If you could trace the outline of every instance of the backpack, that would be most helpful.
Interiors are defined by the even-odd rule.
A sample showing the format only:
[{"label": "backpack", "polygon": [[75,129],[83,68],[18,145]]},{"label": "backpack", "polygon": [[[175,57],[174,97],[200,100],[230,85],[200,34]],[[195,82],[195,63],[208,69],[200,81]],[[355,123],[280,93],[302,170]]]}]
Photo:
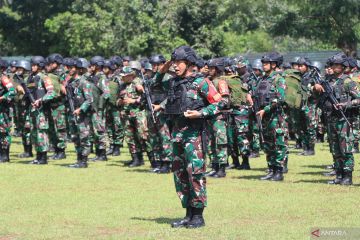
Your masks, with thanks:
[{"label": "backpack", "polygon": [[48,73],[47,76],[51,79],[55,95],[55,98],[57,98],[61,96],[61,86],[63,85],[61,85],[59,76],[56,75],[52,73]]},{"label": "backpack", "polygon": [[223,76],[224,79],[226,79],[228,86],[230,90],[230,102],[231,106],[236,106],[238,107],[246,103],[246,99],[247,89],[245,85],[246,84],[243,84],[240,78],[236,75],[231,75],[233,76]]},{"label": "backpack", "polygon": [[285,101],[290,108],[293,108],[300,109],[302,105],[302,100],[306,97],[306,93],[302,87],[302,82],[301,84],[302,79],[299,71],[294,69],[286,69],[280,76],[284,78],[287,86],[286,89],[285,94]]}]

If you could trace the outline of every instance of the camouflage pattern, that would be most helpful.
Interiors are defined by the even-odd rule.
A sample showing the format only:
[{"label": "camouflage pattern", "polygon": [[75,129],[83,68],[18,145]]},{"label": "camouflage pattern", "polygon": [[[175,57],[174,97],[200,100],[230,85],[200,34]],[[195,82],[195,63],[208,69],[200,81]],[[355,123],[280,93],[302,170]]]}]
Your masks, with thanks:
[{"label": "camouflage pattern", "polygon": [[1,148],[4,149],[9,149],[11,142],[11,137],[10,133],[11,129],[11,123],[12,125],[11,119],[9,116],[9,107],[8,107],[10,103],[14,98],[16,94],[15,89],[13,84],[7,76],[3,75],[1,75],[1,81],[0,90],[1,94],[0,99],[0,140]]}]

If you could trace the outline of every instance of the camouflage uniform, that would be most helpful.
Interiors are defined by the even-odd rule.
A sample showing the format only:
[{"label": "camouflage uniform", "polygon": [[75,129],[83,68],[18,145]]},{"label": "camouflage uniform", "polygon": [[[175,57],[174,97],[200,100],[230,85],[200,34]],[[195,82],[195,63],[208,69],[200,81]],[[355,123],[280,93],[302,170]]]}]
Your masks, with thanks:
[{"label": "camouflage uniform", "polygon": [[7,76],[1,73],[0,98],[1,98],[0,105],[0,155],[0,162],[6,162],[10,161],[9,156],[9,152],[11,141],[11,137],[10,133],[11,129],[11,120],[9,116],[9,107],[10,102],[14,99],[16,92],[13,84]]},{"label": "camouflage uniform", "polygon": [[[354,114],[353,115],[351,119],[352,126],[354,139],[354,153],[359,153],[359,149],[360,133],[360,113],[359,109],[353,109]],[[357,85],[359,89],[360,87],[360,72],[356,72],[358,73],[354,73],[351,77],[351,78]]]}]

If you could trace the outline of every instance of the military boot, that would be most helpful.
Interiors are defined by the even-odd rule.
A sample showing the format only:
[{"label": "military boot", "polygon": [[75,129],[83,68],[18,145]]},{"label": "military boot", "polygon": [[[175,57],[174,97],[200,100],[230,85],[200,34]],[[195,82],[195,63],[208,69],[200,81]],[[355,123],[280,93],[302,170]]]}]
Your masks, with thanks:
[{"label": "military boot", "polygon": [[284,161],[282,173],[286,174],[287,172],[288,174],[288,157],[287,155]]},{"label": "military boot", "polygon": [[40,152],[40,156],[38,162],[35,164],[41,165],[48,164],[47,157],[47,152]]},{"label": "military boot", "polygon": [[99,161],[100,158],[101,160],[101,149],[96,148],[95,151],[96,156],[93,158],[89,160],[93,161]]},{"label": "military boot", "polygon": [[10,152],[10,146],[6,146],[8,147],[5,149],[5,158],[6,162],[10,162],[10,154],[9,156]]},{"label": "military boot", "polygon": [[144,162],[143,153],[141,152],[138,153],[138,157],[140,164],[140,165],[144,165]]},{"label": "military boot", "polygon": [[19,158],[26,158],[33,157],[32,149],[32,145],[25,145],[24,143],[23,147],[24,145],[24,152],[18,155]]},{"label": "military boot", "polygon": [[354,144],[353,153],[359,153],[360,152],[359,149],[359,142],[355,142]]},{"label": "military boot", "polygon": [[153,160],[151,161],[150,162],[151,168],[150,172],[155,173],[157,173],[160,169],[161,165],[160,161]]},{"label": "military boot", "polygon": [[343,176],[343,172],[342,169],[337,169],[336,172],[336,178],[334,180],[328,181],[328,184],[340,184],[342,180]]},{"label": "military boot", "polygon": [[274,173],[274,168],[273,166],[269,166],[269,169],[268,174],[260,178],[260,180],[269,180],[273,177]]},{"label": "military boot", "polygon": [[108,160],[106,154],[106,149],[99,149],[99,156],[97,160],[95,161],[107,161]]},{"label": "military boot", "polygon": [[58,150],[57,155],[52,159],[57,160],[66,159],[65,149],[61,149],[60,148],[56,149]]},{"label": "military boot", "polygon": [[301,142],[302,141],[298,139],[299,140],[296,140],[295,150],[296,149],[302,149],[303,147]]},{"label": "military boot", "polygon": [[260,156],[260,155],[259,151],[252,151],[250,155],[249,154],[249,158],[259,158]]},{"label": "military boot", "polygon": [[240,166],[239,157],[237,155],[233,155],[231,156],[233,160],[233,164],[232,164],[225,168],[228,169],[235,169],[239,167]]},{"label": "military boot", "polygon": [[56,147],[54,149],[54,154],[49,157],[54,160],[56,159],[60,149]]},{"label": "military boot", "polygon": [[106,151],[106,155],[112,155],[114,151],[114,145],[112,144],[108,147],[110,148]]},{"label": "military boot", "polygon": [[270,180],[273,181],[283,181],[284,177],[283,176],[283,167],[275,167],[274,170],[275,171],[274,174]]},{"label": "military boot", "polygon": [[127,166],[131,167],[129,168],[141,166],[141,163],[139,158],[139,154],[132,154],[132,156],[133,162]]},{"label": "military boot", "polygon": [[350,171],[345,171],[341,182],[340,181],[340,185],[352,185],[352,172]]},{"label": "military boot", "polygon": [[243,170],[248,170],[252,169],[250,167],[249,161],[249,157],[247,156],[243,156],[242,158],[243,160],[241,164],[238,169]]},{"label": "military boot", "polygon": [[6,159],[6,150],[2,148],[0,148],[0,163],[4,163],[7,162]]},{"label": "military boot", "polygon": [[315,144],[309,144],[307,147],[307,151],[305,151],[303,155],[306,156],[310,156],[315,155]]},{"label": "military boot", "polygon": [[218,170],[214,175],[213,175],[209,177],[218,178],[222,178],[226,177],[225,165],[220,165],[219,169]]},{"label": "military boot", "polygon": [[334,170],[332,170],[332,171],[324,173],[322,174],[325,176],[335,176],[336,175],[336,171]]},{"label": "military boot", "polygon": [[36,164],[40,161],[41,155],[41,153],[40,152],[36,152],[36,158],[30,162],[28,163],[31,164]]},{"label": "military boot", "polygon": [[114,145],[113,146],[113,151],[112,155],[115,156],[120,156],[121,155],[120,146],[121,145],[116,144]]},{"label": "military boot", "polygon": [[167,162],[162,162],[162,164],[158,172],[156,173],[162,174],[166,174],[171,172],[170,163],[171,162],[165,161]]},{"label": "military boot", "polygon": [[92,142],[90,145],[90,153],[93,154],[94,153],[93,144]]},{"label": "military boot", "polygon": [[192,217],[190,221],[186,224],[186,228],[199,228],[205,226],[205,222],[203,216],[203,212],[204,208],[192,208]]},{"label": "military boot", "polygon": [[212,168],[211,171],[210,171],[206,173],[205,172],[205,176],[210,177],[214,175],[215,175],[219,168],[219,164],[215,163],[213,163],[211,164]]},{"label": "military boot", "polygon": [[186,215],[183,219],[176,221],[172,223],[171,222],[171,227],[176,228],[185,227],[190,220],[191,220],[192,216],[192,209],[191,207],[187,207],[186,210]]},{"label": "military boot", "polygon": [[80,155],[80,159],[74,164],[69,165],[70,168],[86,168],[88,167],[87,160],[88,162],[88,157],[86,156]]}]

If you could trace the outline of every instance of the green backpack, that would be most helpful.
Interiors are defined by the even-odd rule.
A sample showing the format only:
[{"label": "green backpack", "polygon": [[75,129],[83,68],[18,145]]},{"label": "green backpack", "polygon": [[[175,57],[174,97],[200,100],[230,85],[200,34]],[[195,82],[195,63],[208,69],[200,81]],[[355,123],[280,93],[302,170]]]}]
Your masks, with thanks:
[{"label": "green backpack", "polygon": [[56,75],[52,73],[48,73],[47,76],[51,79],[53,86],[55,94],[55,98],[57,98],[61,96],[61,85],[59,76]]},{"label": "green backpack", "polygon": [[294,108],[298,109],[301,108],[302,102],[303,99],[306,94],[303,89],[301,83],[302,79],[299,71],[294,69],[288,69],[283,72],[281,76],[285,79],[287,87],[285,92],[286,96],[285,97],[285,101],[290,108]]},{"label": "green backpack", "polygon": [[109,81],[109,85],[110,93],[109,102],[112,106],[116,106],[117,98],[118,100],[119,88],[119,84],[116,82],[111,80]]},{"label": "green backpack", "polygon": [[222,78],[226,79],[230,90],[230,105],[233,106],[237,106],[237,107],[245,103],[246,103],[246,96],[247,92],[246,85],[245,87],[241,80],[237,75],[232,75],[230,76],[225,76]]}]

